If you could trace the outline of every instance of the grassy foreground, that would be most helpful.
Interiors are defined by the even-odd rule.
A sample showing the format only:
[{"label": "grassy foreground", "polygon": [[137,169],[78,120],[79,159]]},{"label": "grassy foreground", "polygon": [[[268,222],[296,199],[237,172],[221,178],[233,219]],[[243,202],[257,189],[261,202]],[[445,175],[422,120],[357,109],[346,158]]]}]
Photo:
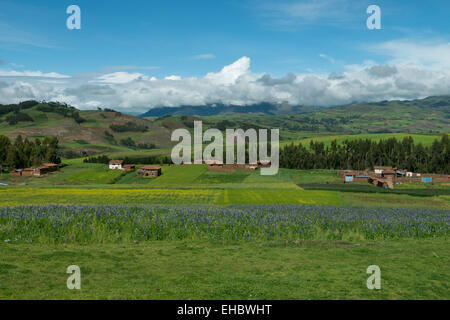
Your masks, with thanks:
[{"label": "grassy foreground", "polygon": [[[134,244],[106,244],[86,246],[72,245],[0,244],[0,299],[450,299],[448,276],[450,272],[448,244],[446,240],[411,240],[370,242],[318,241],[302,241],[290,242],[280,241],[249,243],[242,242],[224,243],[205,241],[157,241]],[[66,288],[67,266],[76,264],[81,268],[81,290],[70,290]],[[376,264],[381,268],[381,290],[370,290],[366,288],[367,266]]]}]

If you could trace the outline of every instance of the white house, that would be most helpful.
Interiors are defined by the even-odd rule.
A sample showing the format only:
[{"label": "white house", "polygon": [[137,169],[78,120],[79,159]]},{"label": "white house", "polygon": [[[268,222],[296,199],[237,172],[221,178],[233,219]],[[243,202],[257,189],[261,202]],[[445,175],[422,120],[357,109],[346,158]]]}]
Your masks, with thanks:
[{"label": "white house", "polygon": [[123,160],[111,160],[109,163],[109,169],[114,170],[123,170]]},{"label": "white house", "polygon": [[389,166],[374,166],[374,173],[377,174],[381,175],[384,171],[388,170],[389,171],[395,170],[397,169]]}]

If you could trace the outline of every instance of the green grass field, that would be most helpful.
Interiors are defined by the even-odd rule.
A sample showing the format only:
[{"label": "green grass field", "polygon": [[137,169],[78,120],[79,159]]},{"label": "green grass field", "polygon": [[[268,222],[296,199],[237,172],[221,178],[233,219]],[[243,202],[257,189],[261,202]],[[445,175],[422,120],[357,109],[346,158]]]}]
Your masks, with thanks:
[{"label": "green grass field", "polygon": [[[0,244],[0,299],[251,299],[450,299],[448,276],[450,272],[448,242],[444,240],[406,240],[373,242],[317,241],[240,243],[223,244],[199,241],[158,241],[142,244],[132,244],[83,246],[77,245]],[[367,267],[374,264],[381,267],[381,290],[370,290],[366,288]],[[81,290],[68,290],[66,286],[67,277],[66,268],[75,264],[81,268]]]}]

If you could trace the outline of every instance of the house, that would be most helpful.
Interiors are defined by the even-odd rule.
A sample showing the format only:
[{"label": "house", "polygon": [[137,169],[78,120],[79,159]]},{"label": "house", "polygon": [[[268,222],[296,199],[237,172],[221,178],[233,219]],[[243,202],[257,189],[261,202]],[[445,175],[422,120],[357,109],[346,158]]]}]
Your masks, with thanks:
[{"label": "house", "polygon": [[24,168],[26,169],[22,169],[21,176],[33,176],[35,171],[35,168]]},{"label": "house", "polygon": [[133,164],[125,164],[127,165],[123,165],[123,170],[129,172],[127,171],[131,171],[135,170],[136,166]]},{"label": "house", "polygon": [[123,170],[123,162],[125,161],[121,160],[113,160],[109,161],[109,169],[114,170]]},{"label": "house", "polygon": [[58,165],[53,163],[44,163],[43,166],[47,167],[49,172],[53,172],[58,170]]},{"label": "house", "polygon": [[11,176],[22,176],[22,169],[16,169],[12,171],[10,173]]},{"label": "house", "polygon": [[204,160],[204,163],[210,166],[222,166],[224,165],[223,161],[217,160]]},{"label": "house", "polygon": [[374,173],[378,175],[382,175],[385,171],[394,171],[398,169],[396,168],[394,168],[390,166],[374,166]]},{"label": "house", "polygon": [[338,174],[339,176],[343,177],[343,179],[344,183],[360,181],[368,181],[366,180],[370,177],[369,176],[367,171],[346,170],[345,170],[341,170],[343,171],[339,171]]},{"label": "house", "polygon": [[368,182],[376,186],[388,189],[393,189],[394,187],[392,180],[388,180],[372,176],[371,175],[368,179]]},{"label": "house", "polygon": [[137,175],[140,177],[145,178],[155,177],[155,178],[161,175],[162,174],[162,170],[161,167],[155,166],[143,166],[137,171]]},{"label": "house", "polygon": [[46,174],[52,170],[52,169],[46,166],[39,166],[41,167],[33,168],[34,169],[33,176],[41,176],[45,174]]},{"label": "house", "polygon": [[396,171],[392,169],[385,169],[381,174],[382,177],[387,178],[394,178],[396,175]]},{"label": "house", "polygon": [[432,181],[432,177],[428,176],[429,177],[422,177],[422,183],[431,183]]},{"label": "house", "polygon": [[33,167],[22,169],[16,169],[10,172],[11,177],[12,176],[41,176],[50,172],[56,171],[58,169],[58,165],[57,164],[49,163],[45,163],[41,166],[37,167]]},{"label": "house", "polygon": [[406,177],[407,173],[407,171],[405,170],[396,170],[396,177]]}]

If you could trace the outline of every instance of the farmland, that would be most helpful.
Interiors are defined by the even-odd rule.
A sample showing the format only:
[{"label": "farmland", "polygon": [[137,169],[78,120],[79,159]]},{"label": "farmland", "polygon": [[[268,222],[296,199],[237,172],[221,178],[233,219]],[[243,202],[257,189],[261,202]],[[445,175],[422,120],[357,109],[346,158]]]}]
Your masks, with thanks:
[{"label": "farmland", "polygon": [[59,172],[36,178],[32,177],[10,178],[10,187],[0,187],[0,206],[61,204],[84,205],[111,204],[117,205],[190,204],[213,205],[258,204],[304,204],[354,206],[373,206],[449,208],[450,195],[449,188],[441,184],[434,184],[424,191],[414,186],[390,192],[366,184],[362,187],[365,191],[361,192],[356,185],[344,185],[336,170],[300,170],[280,169],[276,176],[262,176],[257,172],[247,172],[238,170],[234,172],[217,172],[209,171],[206,165],[163,166],[163,175],[156,179],[146,179],[138,178],[135,172],[126,173],[107,169],[106,165],[96,164],[76,163],[72,161],[71,165],[62,168]]},{"label": "farmland", "polygon": [[[103,164],[89,164],[71,160],[60,171],[43,177],[18,180],[5,176],[13,185],[0,188],[0,253],[3,259],[0,265],[0,299],[7,299],[239,299],[440,299],[450,297],[447,281],[448,265],[449,208],[450,198],[448,186],[437,184],[427,186],[411,184],[390,192],[365,184],[362,192],[357,185],[343,185],[335,170],[297,170],[281,169],[276,176],[262,176],[257,172],[211,172],[205,165],[163,166],[163,175],[156,179],[140,179],[132,172],[109,171]],[[75,263],[80,266],[83,274],[82,290],[75,292],[65,289],[66,267]],[[372,264],[380,265],[383,271],[382,290],[373,292],[365,288],[366,268]]]},{"label": "farmland", "polygon": [[[450,296],[447,280],[448,272],[448,211],[436,210],[361,210],[311,206],[271,206],[260,206],[220,208],[214,207],[64,207],[58,206],[6,208],[0,209],[0,237],[8,238],[0,244],[3,261],[0,265],[0,298],[7,299],[258,299],[444,299]],[[83,276],[82,291],[70,291],[65,288],[65,268],[75,262],[81,267]],[[367,265],[375,264],[382,266],[382,290],[372,292],[365,287]]]},{"label": "farmland", "polygon": [[[108,111],[80,111],[82,124],[54,112],[41,112],[36,106],[29,111],[35,122],[9,125],[0,119],[0,132],[12,136],[43,137],[53,131],[59,132],[63,159],[59,170],[39,177],[16,177],[3,173],[0,178],[0,299],[326,299],[449,299],[450,295],[448,284],[450,188],[446,183],[405,183],[390,191],[364,183],[344,184],[337,170],[318,170],[280,169],[275,176],[261,176],[259,172],[237,170],[233,172],[209,171],[206,165],[162,165],[162,176],[143,180],[133,171],[109,170],[107,164],[83,162],[84,157],[64,157],[69,151],[86,155],[106,155],[112,159],[168,155],[171,149],[170,130],[181,127],[191,130],[192,120],[204,120],[204,129],[229,124],[235,127],[280,128],[282,145],[300,142],[308,148],[310,141],[323,142],[326,147],[334,140],[370,139],[375,141],[412,136],[416,143],[429,146],[449,128],[442,108],[430,108],[430,115],[420,118],[410,111],[405,119],[400,119],[401,102],[399,106],[399,112],[382,115],[385,106],[352,106],[287,115],[248,114],[197,116],[171,116],[143,119]],[[82,269],[82,291],[71,291],[66,288],[66,267],[74,263]],[[374,263],[382,269],[382,290],[368,290],[366,268]],[[123,127],[130,121],[149,128],[144,132],[113,132],[111,126]],[[137,143],[156,143],[156,148],[146,149],[121,145],[119,140],[130,137]]]},{"label": "farmland", "polygon": [[339,240],[352,241],[402,239],[446,238],[449,234],[450,211],[423,209],[383,209],[379,208],[367,209],[329,206],[261,205],[259,206],[233,206],[227,207],[195,206],[154,206],[150,207],[114,206],[52,206],[8,207],[0,209],[0,238],[15,242],[66,243],[109,243],[160,240],[202,240],[225,241],[254,241]]}]

